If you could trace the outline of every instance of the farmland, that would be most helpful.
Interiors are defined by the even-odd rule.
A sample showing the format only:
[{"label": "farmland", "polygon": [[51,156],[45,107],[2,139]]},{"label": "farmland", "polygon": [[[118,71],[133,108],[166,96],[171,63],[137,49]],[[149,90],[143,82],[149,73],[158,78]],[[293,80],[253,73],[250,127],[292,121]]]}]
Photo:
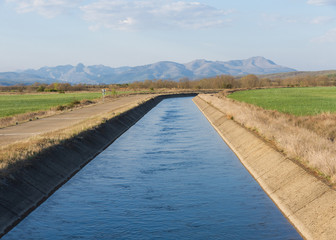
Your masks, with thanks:
[{"label": "farmland", "polygon": [[316,115],[327,112],[333,113],[336,112],[336,87],[310,87],[306,88],[282,88],[264,89],[243,91],[235,92],[227,97],[232,99],[256,105],[268,110],[276,110],[280,112],[292,114],[297,116]]},{"label": "farmland", "polygon": [[102,94],[99,92],[88,92],[84,93],[69,93],[61,94],[57,93],[39,94],[6,94],[0,95],[0,117],[4,117],[11,116],[24,113],[37,111],[44,110],[49,110],[50,108],[62,105],[68,105],[76,101],[80,101],[84,99],[90,100],[100,98]]}]

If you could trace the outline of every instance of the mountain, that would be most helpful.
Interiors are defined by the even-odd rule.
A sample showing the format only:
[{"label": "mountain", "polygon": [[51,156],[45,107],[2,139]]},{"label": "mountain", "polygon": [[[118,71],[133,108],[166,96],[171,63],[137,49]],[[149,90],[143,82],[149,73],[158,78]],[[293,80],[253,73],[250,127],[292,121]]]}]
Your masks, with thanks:
[{"label": "mountain", "polygon": [[21,84],[27,85],[32,84],[36,82],[43,83],[50,83],[56,81],[50,78],[45,78],[45,77],[33,74],[26,73],[10,72],[2,72],[4,73],[0,73],[0,86],[8,86],[12,85]]},{"label": "mountain", "polygon": [[219,61],[195,60],[185,64],[175,63],[177,62],[164,61],[146,65],[133,67],[126,67],[112,68],[107,66],[101,65],[86,66],[80,62],[77,66],[68,65],[64,65],[53,67],[43,67],[37,70],[30,69],[18,72],[10,72],[0,73],[0,85],[27,84],[31,84],[35,82],[45,83],[58,82],[67,82],[73,84],[81,83],[94,84],[128,83],[136,81],[140,81],[158,79],[168,79],[177,81],[182,78],[186,77],[192,80],[226,74],[237,76],[249,74],[267,74],[289,72],[293,72],[297,70],[277,65],[272,61],[262,57],[253,57],[245,60]]}]

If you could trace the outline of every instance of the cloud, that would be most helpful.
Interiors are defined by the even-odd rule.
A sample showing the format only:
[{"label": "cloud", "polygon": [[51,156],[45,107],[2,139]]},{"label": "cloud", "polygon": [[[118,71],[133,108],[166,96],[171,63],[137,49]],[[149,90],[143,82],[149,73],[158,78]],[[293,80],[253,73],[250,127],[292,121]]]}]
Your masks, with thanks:
[{"label": "cloud", "polygon": [[263,22],[262,20],[263,25],[273,25],[277,23],[294,24],[302,23],[304,20],[299,17],[295,16],[296,17],[290,16],[285,16],[277,14],[262,14],[261,16],[263,20]]},{"label": "cloud", "polygon": [[74,9],[74,8],[78,8],[80,3],[83,1],[81,0],[6,0],[7,3],[11,3],[15,5],[16,6],[15,8],[18,13],[21,13],[36,12],[41,15],[48,18],[52,18],[57,16],[58,15],[66,13]]},{"label": "cloud", "polygon": [[291,16],[284,16],[277,14],[263,14],[262,17],[263,20],[263,24],[269,25],[273,25],[277,23],[294,24],[312,24],[316,25],[321,24],[326,24],[334,22],[336,18],[335,17],[325,16],[320,16],[313,18],[308,18],[296,16],[295,17]]},{"label": "cloud", "polygon": [[326,5],[336,5],[336,0],[309,0],[307,3],[309,4],[321,6]]},{"label": "cloud", "polygon": [[197,29],[213,27],[221,27],[231,21],[227,16],[230,12],[217,9],[208,5],[197,2],[176,1],[168,0],[142,0],[138,1],[118,0],[100,0],[93,3],[80,7],[84,15],[84,19],[91,23],[91,29],[98,29],[102,27],[113,29],[125,30],[134,29],[167,29],[174,28]]},{"label": "cloud", "polygon": [[312,40],[312,42],[323,43],[335,43],[336,41],[336,28],[330,30],[322,36],[319,37]]},{"label": "cloud", "polygon": [[335,19],[334,17],[324,16],[321,16],[317,17],[311,20],[310,23],[313,24],[325,24],[330,23],[336,20]]},{"label": "cloud", "polygon": [[227,24],[231,21],[227,16],[233,11],[225,11],[202,3],[179,0],[93,0],[89,1],[83,0],[6,0],[7,3],[12,4],[18,13],[23,13],[34,12],[48,18],[51,18],[74,11],[81,11],[84,19],[91,24],[89,29],[93,30],[97,30],[102,27],[121,30],[144,29],[169,29],[173,28],[194,29],[199,29],[213,27],[221,27]]}]

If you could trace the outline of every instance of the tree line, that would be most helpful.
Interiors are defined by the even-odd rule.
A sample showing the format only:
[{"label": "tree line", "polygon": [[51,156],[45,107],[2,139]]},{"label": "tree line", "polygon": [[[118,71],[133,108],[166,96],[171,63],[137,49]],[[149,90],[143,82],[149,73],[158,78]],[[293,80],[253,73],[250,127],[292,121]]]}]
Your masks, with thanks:
[{"label": "tree line", "polygon": [[97,91],[103,88],[116,89],[114,90],[127,89],[138,90],[145,89],[149,90],[160,89],[223,89],[246,88],[265,87],[297,87],[320,86],[336,86],[336,74],[313,76],[295,76],[284,78],[270,79],[250,74],[242,77],[236,77],[229,75],[222,75],[214,77],[199,79],[201,80],[191,80],[187,78],[183,78],[178,81],[168,80],[151,80],[139,81],[127,84],[103,84],[99,85],[83,84],[78,84],[72,85],[69,83],[61,83],[43,84],[37,83],[29,85],[0,86],[0,91],[6,92],[10,91],[17,92],[55,92],[78,91]]},{"label": "tree line", "polygon": [[132,89],[157,88],[166,88],[189,89],[223,89],[244,88],[267,87],[297,87],[320,86],[336,86],[336,74],[332,75],[310,76],[309,75],[303,76],[296,76],[284,78],[280,78],[272,79],[254,75],[250,74],[240,77],[236,77],[229,75],[222,75],[214,77],[209,78],[205,78],[198,80],[190,80],[187,78],[183,78],[178,81],[160,80],[148,80],[141,82],[135,82],[127,85]]}]

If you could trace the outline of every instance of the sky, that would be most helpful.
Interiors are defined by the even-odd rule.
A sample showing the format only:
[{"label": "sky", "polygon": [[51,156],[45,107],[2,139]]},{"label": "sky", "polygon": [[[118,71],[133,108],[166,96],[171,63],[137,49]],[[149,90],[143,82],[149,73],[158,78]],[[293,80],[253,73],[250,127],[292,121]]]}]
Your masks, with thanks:
[{"label": "sky", "polygon": [[171,61],[186,63],[199,58],[213,61],[225,61],[249,58],[255,56],[262,56],[278,64],[304,71],[310,71],[336,69],[336,0],[183,0],[15,0],[0,0],[0,72],[28,69],[37,69],[44,66],[51,66],[82,63],[86,65],[96,65],[101,64],[112,67],[145,65],[161,61]]}]

